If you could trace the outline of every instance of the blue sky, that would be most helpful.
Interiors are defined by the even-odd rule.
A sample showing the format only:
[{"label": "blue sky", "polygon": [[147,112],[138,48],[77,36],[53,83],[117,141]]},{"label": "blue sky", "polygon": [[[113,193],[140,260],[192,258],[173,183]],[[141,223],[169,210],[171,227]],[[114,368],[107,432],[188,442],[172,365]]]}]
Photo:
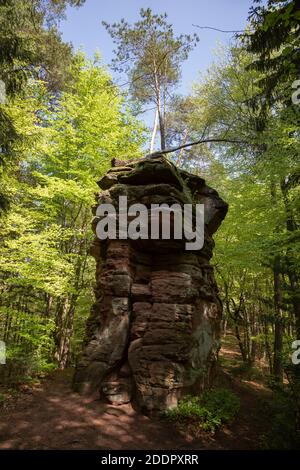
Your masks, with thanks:
[{"label": "blue sky", "polygon": [[[201,30],[192,26],[194,24],[213,27],[225,30],[240,30],[245,28],[249,9],[252,4],[252,0],[127,0],[87,0],[81,8],[67,8],[67,19],[61,22],[60,27],[64,40],[72,42],[75,49],[81,48],[91,57],[96,49],[101,52],[104,64],[109,64],[112,57],[113,47],[112,40],[101,23],[103,19],[109,23],[118,21],[123,17],[130,23],[138,20],[140,8],[150,7],[155,13],[167,13],[169,22],[173,24],[176,34],[197,32],[200,38],[197,48],[191,53],[188,60],[182,66],[182,80],[178,90],[182,95],[190,92],[192,83],[197,79],[199,72],[204,72],[213,60],[213,52],[219,42],[226,44],[233,35],[221,33],[207,29]],[[116,80],[121,78],[115,76]]]}]

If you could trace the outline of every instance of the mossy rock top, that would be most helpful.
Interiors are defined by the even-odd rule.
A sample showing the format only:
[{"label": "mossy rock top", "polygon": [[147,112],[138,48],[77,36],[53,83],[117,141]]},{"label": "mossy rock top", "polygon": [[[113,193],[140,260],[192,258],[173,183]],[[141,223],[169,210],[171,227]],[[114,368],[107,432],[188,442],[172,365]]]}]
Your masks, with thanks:
[{"label": "mossy rock top", "polygon": [[114,167],[110,169],[105,176],[98,181],[99,187],[104,190],[110,188],[115,184],[120,183],[130,185],[135,185],[168,184],[182,191],[187,190],[193,193],[201,188],[205,185],[205,180],[198,176],[185,171],[177,169],[176,166],[161,155],[154,158],[145,158],[138,160],[121,161],[114,159],[113,162]]}]

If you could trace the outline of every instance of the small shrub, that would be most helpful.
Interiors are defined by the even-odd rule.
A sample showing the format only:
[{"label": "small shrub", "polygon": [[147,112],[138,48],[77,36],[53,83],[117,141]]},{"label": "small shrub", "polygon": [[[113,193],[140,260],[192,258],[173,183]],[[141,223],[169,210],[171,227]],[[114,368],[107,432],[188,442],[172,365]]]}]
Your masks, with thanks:
[{"label": "small shrub", "polygon": [[213,433],[223,424],[231,422],[232,420],[239,410],[240,404],[239,398],[227,389],[215,389],[206,392],[200,396],[187,396],[180,400],[176,408],[167,411],[167,417],[172,420],[179,422],[185,422],[190,421],[195,422],[204,430]]}]

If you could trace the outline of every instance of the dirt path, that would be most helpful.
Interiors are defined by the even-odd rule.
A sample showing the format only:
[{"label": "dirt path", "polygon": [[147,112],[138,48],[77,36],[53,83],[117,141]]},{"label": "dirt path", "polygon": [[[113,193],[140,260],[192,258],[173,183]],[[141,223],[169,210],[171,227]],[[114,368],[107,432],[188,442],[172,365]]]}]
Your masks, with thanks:
[{"label": "dirt path", "polygon": [[0,412],[0,449],[148,449],[189,448],[189,442],[174,431],[168,423],[156,421],[137,413],[129,404],[117,407],[102,403],[97,399],[83,397],[71,391],[70,386],[70,374],[58,371],[51,378],[35,389],[31,393],[27,393],[15,403],[14,409]]},{"label": "dirt path", "polygon": [[235,421],[229,426],[224,428],[211,437],[204,434],[194,439],[186,433],[184,435],[175,430],[170,423],[160,419],[151,419],[136,412],[129,405],[113,406],[103,403],[97,398],[86,398],[72,392],[70,385],[71,379],[71,371],[57,371],[48,379],[38,386],[20,396],[8,409],[0,411],[0,449],[181,449],[254,449],[259,447],[259,442],[266,429],[266,423],[259,409],[259,399],[265,392],[261,390],[259,384],[245,383],[237,379],[232,379],[227,372],[222,374],[222,379],[241,398],[241,410]]}]

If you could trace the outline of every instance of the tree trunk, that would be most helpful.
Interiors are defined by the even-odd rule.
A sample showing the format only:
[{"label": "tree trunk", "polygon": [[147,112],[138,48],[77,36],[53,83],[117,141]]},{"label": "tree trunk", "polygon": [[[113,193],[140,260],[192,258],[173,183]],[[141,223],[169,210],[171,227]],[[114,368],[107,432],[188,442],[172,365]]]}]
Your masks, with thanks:
[{"label": "tree trunk", "polygon": [[59,353],[59,367],[60,369],[64,369],[68,364],[69,360],[70,348],[70,343],[73,332],[73,322],[75,310],[75,305],[70,307],[68,313],[64,330],[64,334],[62,335]]},{"label": "tree trunk", "polygon": [[234,320],[234,329],[236,338],[238,342],[239,347],[243,361],[244,363],[248,363],[248,359],[247,354],[244,347],[243,342],[241,338],[237,322],[238,321]]},{"label": "tree trunk", "polygon": [[158,122],[158,109],[156,109],[155,113],[155,117],[154,122],[152,134],[150,148],[150,153],[153,153],[154,149],[155,140],[157,132]]},{"label": "tree trunk", "polygon": [[56,346],[55,357],[57,361],[59,369],[64,369],[67,365],[69,356],[69,352],[70,340],[72,335],[73,329],[73,322],[75,310],[75,304],[74,299],[65,298],[63,302],[58,306],[56,317],[56,327],[55,342]]},{"label": "tree trunk", "polygon": [[273,374],[273,369],[272,354],[272,350],[269,341],[268,330],[269,324],[265,317],[264,316],[263,323],[264,339],[265,349],[268,361],[269,368],[270,374]]},{"label": "tree trunk", "polygon": [[161,150],[165,150],[166,148],[165,130],[165,124],[163,116],[159,107],[158,109],[159,124],[160,130]]},{"label": "tree trunk", "polygon": [[280,277],[280,260],[279,256],[275,256],[273,272],[274,276],[274,301],[275,319],[274,342],[274,348],[273,371],[275,381],[279,383],[283,383],[282,351],[283,345],[283,336],[282,313],[282,297]]},{"label": "tree trunk", "polygon": [[158,117],[160,133],[161,149],[161,150],[165,150],[166,148],[165,135],[165,128],[164,113],[162,107],[161,90],[161,86],[158,75],[158,70],[155,61],[154,62],[154,71],[155,93],[155,100],[157,108]]}]

